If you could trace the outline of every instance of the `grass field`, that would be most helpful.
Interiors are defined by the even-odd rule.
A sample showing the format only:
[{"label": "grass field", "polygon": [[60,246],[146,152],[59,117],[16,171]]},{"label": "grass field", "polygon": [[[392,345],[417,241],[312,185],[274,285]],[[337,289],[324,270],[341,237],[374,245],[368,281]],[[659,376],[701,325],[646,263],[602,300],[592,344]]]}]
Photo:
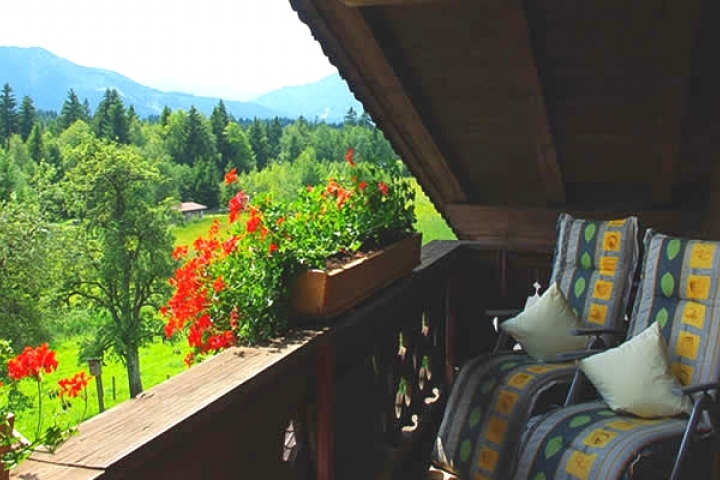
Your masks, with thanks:
[{"label": "grass field", "polygon": [[[72,400],[72,407],[63,411],[57,398],[53,394],[58,388],[57,381],[62,378],[69,377],[81,370],[89,371],[88,365],[77,365],[78,347],[76,339],[67,339],[50,346],[56,351],[59,364],[57,371],[46,375],[43,380],[43,426],[49,426],[55,416],[59,425],[66,427],[78,424],[83,417],[84,401],[78,397]],[[140,362],[143,387],[147,389],[182,371],[186,368],[183,361],[187,348],[185,344],[172,345],[158,340],[140,350]],[[124,365],[115,358],[110,358],[102,368],[104,402],[106,409],[129,398],[129,388]],[[34,409],[20,412],[16,416],[16,428],[28,438],[33,438],[37,423],[37,418]],[[85,415],[86,419],[98,413],[98,407],[96,381],[92,379],[88,386],[88,407]],[[20,390],[37,403],[37,383],[26,379],[20,383]],[[115,381],[115,395],[113,395],[113,377]],[[181,353],[173,353],[174,350]]]},{"label": "grass field", "polygon": [[[62,426],[77,425],[83,416],[84,403],[79,397],[73,400],[72,407],[65,411],[61,409],[59,401],[51,396],[53,391],[57,391],[57,381],[62,378],[71,376],[82,369],[89,373],[88,365],[77,365],[78,349],[77,339],[67,339],[50,346],[56,351],[59,364],[58,371],[46,376],[44,381],[43,426],[51,425],[53,415]],[[159,340],[141,349],[140,362],[143,387],[147,389],[184,370],[183,358],[188,349],[185,343],[174,345]],[[417,230],[423,233],[423,243],[438,239],[454,239],[455,236],[421,189],[415,183],[417,194],[416,200]],[[112,357],[107,359],[102,371],[104,399],[106,409],[129,398],[129,390],[124,365],[117,359]],[[207,215],[200,219],[193,220],[173,230],[176,245],[191,245],[198,236],[206,236],[209,228],[215,217],[219,220],[222,228],[227,226],[227,215]],[[17,414],[17,429],[29,437],[33,437],[37,421],[33,411],[24,411]],[[97,390],[94,378],[88,386],[88,408],[84,415],[86,419],[98,413]],[[36,402],[36,383],[24,379],[19,388]],[[113,396],[113,378],[115,387]]]}]

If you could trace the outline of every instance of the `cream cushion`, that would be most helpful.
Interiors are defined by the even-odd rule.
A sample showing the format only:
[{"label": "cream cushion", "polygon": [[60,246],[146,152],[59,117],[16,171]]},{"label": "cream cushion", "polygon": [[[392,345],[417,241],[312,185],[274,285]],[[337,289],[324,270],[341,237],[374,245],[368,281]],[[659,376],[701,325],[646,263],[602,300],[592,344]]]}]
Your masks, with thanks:
[{"label": "cream cushion", "polygon": [[581,327],[579,320],[567,302],[566,298],[556,284],[552,284],[531,306],[515,317],[502,323],[500,327],[517,341],[530,356],[539,361],[553,361],[557,354],[572,351],[582,350],[586,347],[588,340],[586,336],[573,336],[570,331]]},{"label": "cream cushion", "polygon": [[612,410],[616,412],[629,413],[646,418],[673,416],[691,411],[692,405],[688,398],[673,394],[671,389],[680,387],[680,383],[672,373],[669,366],[667,346],[661,333],[658,322],[654,322],[642,332],[619,346],[580,361],[580,368],[592,383]]}]

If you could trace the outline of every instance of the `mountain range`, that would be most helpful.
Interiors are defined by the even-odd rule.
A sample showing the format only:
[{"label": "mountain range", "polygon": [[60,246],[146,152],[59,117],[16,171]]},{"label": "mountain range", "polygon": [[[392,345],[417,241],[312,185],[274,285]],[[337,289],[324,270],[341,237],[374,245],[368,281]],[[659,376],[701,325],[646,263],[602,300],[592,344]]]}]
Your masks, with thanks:
[{"label": "mountain range", "polygon": [[[133,105],[137,114],[142,117],[159,114],[166,105],[172,110],[179,109],[187,110],[193,105],[207,116],[221,99],[176,92],[165,92],[142,85],[119,73],[102,69],[80,66],[41,48],[0,47],[0,85],[9,83],[19,103],[24,95],[32,97],[36,109],[55,111],[60,111],[70,89],[74,90],[80,101],[87,99],[93,109],[97,106],[107,88],[116,88],[126,106]],[[361,104],[356,100],[344,81],[337,73],[316,82],[297,86],[285,87],[265,94],[252,101],[246,102],[223,100],[228,111],[236,118],[241,119],[284,117],[296,118],[302,115],[309,120],[341,121],[350,107],[360,114],[363,110]]]}]

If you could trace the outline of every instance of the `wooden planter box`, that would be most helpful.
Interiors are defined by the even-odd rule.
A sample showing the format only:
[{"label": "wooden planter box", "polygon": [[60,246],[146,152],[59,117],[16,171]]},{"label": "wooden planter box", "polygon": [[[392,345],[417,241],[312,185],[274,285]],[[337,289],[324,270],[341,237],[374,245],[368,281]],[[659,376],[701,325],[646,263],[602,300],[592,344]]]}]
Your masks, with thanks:
[{"label": "wooden planter box", "polygon": [[347,264],[341,268],[327,272],[322,270],[309,270],[299,275],[291,291],[291,309],[293,317],[304,319],[328,319],[341,313],[410,272],[420,263],[421,234],[417,233],[370,255]]}]

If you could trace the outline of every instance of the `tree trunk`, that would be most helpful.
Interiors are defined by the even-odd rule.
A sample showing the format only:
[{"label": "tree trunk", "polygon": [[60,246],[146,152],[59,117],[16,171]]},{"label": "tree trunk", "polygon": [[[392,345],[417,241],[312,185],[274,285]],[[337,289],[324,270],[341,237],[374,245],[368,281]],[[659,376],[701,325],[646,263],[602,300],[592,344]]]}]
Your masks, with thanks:
[{"label": "tree trunk", "polygon": [[131,398],[135,397],[143,391],[143,389],[140,375],[139,352],[137,347],[133,347],[128,350],[126,357],[126,365],[128,377],[130,394]]}]

